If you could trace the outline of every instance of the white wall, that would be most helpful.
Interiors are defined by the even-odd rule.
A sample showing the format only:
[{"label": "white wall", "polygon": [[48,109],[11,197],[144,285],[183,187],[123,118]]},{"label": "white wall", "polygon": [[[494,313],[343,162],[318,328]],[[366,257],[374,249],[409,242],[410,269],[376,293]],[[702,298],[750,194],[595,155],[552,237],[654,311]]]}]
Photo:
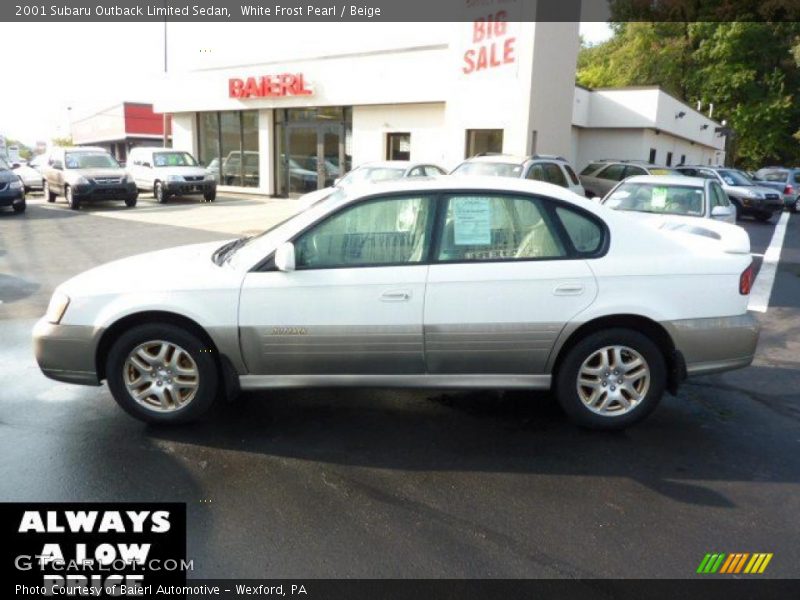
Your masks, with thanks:
[{"label": "white wall", "polygon": [[180,113],[172,115],[172,146],[174,149],[189,152],[194,156],[198,156],[198,149],[195,128],[196,122],[194,113]]},{"label": "white wall", "polygon": [[580,129],[578,135],[578,151],[574,161],[574,167],[579,171],[592,161],[606,158],[628,160],[647,160],[648,156],[644,149],[644,132],[640,129]]},{"label": "white wall", "polygon": [[442,134],[445,120],[445,103],[430,103],[430,104],[359,106],[353,108],[353,135],[352,139],[353,157],[353,165],[357,166],[366,162],[385,159],[387,133],[396,132],[409,132],[411,136],[411,161],[428,161],[446,168],[453,167],[447,161],[447,153]]},{"label": "white wall", "polygon": [[673,153],[672,166],[680,165],[682,154],[686,157],[685,164],[699,164],[708,165],[710,160],[712,165],[720,165],[724,163],[724,152],[720,150],[685,140],[662,132],[657,135],[655,131],[649,130],[644,132],[644,145],[649,156],[650,147],[656,149],[656,162],[660,164],[666,164],[668,151]]}]

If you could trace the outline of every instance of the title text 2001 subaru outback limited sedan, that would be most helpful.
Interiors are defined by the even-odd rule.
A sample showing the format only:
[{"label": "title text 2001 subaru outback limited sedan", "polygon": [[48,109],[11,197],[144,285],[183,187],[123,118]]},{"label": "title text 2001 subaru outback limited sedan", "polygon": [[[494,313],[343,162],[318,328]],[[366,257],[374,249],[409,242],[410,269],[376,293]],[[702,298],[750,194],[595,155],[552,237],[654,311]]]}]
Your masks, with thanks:
[{"label": "title text 2001 subaru outback limited sedan", "polygon": [[580,425],[598,428],[624,428],[651,413],[665,389],[674,391],[685,376],[743,367],[751,364],[758,336],[757,324],[746,308],[753,275],[746,232],[721,222],[688,229],[680,225],[649,229],[628,217],[547,183],[495,178],[441,178],[342,189],[260,236],[231,242],[194,245],[132,257],[92,269],[59,286],[34,333],[37,361],[47,376],[62,381],[97,385],[105,379],[119,405],[132,415],[149,422],[180,422],[199,416],[218,397],[246,390],[302,386],[406,386],[436,388],[554,388],[564,410]]}]

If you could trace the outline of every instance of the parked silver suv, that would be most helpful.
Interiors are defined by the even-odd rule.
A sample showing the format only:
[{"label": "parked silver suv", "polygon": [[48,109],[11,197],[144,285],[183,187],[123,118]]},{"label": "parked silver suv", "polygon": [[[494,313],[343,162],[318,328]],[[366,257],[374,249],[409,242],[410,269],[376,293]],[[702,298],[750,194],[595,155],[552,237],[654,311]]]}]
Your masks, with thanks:
[{"label": "parked silver suv", "polygon": [[584,189],[569,162],[561,156],[537,154],[525,157],[506,154],[488,153],[481,153],[464,161],[452,171],[450,175],[465,175],[498,176],[529,179],[553,184],[570,190],[582,196],[586,195]]},{"label": "parked silver suv", "polygon": [[633,176],[648,175],[674,175],[678,174],[674,169],[645,162],[638,161],[602,159],[598,161],[593,161],[582,170],[579,177],[588,198],[602,198],[621,181]]}]

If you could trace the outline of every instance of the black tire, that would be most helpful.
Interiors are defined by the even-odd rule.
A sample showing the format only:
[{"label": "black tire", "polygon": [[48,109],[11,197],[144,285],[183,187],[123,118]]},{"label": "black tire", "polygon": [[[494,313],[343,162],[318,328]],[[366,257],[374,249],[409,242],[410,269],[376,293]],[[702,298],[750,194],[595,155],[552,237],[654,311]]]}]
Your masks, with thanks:
[{"label": "black tire", "polygon": [[72,210],[79,210],[81,205],[80,199],[75,196],[70,186],[65,186],[65,195],[67,202],[69,206]]},{"label": "black tire", "polygon": [[[665,390],[667,371],[664,355],[652,340],[643,334],[629,329],[615,328],[589,334],[570,349],[560,364],[555,380],[556,396],[562,408],[572,421],[580,426],[592,429],[612,430],[625,428],[646,418],[657,406]],[[641,355],[649,367],[650,375],[649,386],[643,398],[627,412],[616,415],[601,415],[589,409],[579,397],[577,384],[579,372],[584,362],[602,348],[615,345],[624,346],[633,350]]]},{"label": "black tire", "polygon": [[798,197],[795,201],[792,207],[792,212],[796,213],[800,213],[800,196],[798,196]]},{"label": "black tire", "polygon": [[154,188],[153,193],[154,197],[158,203],[165,203],[167,200],[167,195],[164,189],[163,183],[160,181],[156,181],[154,184]]},{"label": "black tire", "polygon": [[768,212],[759,212],[754,215],[757,220],[761,222],[766,223],[770,221],[772,217],[772,213]]},{"label": "black tire", "polygon": [[138,197],[138,193],[134,195],[125,199],[125,204],[127,207],[132,208],[136,206],[137,204]]},{"label": "black tire", "polygon": [[211,202],[215,201],[216,197],[216,190],[212,190],[214,191],[208,191],[204,192],[203,196],[205,201],[207,202]]},{"label": "black tire", "polygon": [[25,212],[26,208],[26,203],[24,200],[23,202],[19,204],[13,205],[13,211],[16,213],[21,213]]},{"label": "black tire", "polygon": [[49,185],[46,180],[43,185],[43,193],[47,201],[51,203],[55,202],[57,195],[51,191]]},{"label": "black tire", "polygon": [[[123,334],[114,342],[108,354],[106,365],[106,375],[109,388],[114,398],[121,408],[134,417],[147,423],[162,424],[175,424],[188,422],[197,419],[209,409],[217,396],[220,378],[217,363],[207,344],[195,334],[175,325],[160,323],[135,326]],[[169,412],[161,412],[143,406],[130,395],[123,379],[124,367],[129,354],[138,346],[152,340],[165,341],[179,346],[187,352],[195,363],[199,373],[197,390],[193,398],[186,404]]]}]

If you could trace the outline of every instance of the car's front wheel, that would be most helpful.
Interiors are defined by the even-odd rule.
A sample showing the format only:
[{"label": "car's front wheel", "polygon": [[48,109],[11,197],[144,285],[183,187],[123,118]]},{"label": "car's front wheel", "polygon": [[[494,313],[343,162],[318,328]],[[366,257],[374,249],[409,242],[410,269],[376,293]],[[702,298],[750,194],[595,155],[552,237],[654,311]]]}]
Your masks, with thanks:
[{"label": "car's front wheel", "polygon": [[757,220],[764,223],[769,222],[772,217],[772,213],[770,212],[759,212],[755,214],[755,216]]},{"label": "car's front wheel", "polygon": [[212,190],[214,191],[205,191],[203,195],[205,201],[207,202],[211,202],[215,201],[216,197],[216,190]]},{"label": "car's front wheel", "polygon": [[55,202],[57,195],[50,190],[49,183],[45,180],[43,187],[43,194],[47,201],[51,203]]},{"label": "car's front wheel", "polygon": [[107,358],[106,373],[109,387],[115,399],[124,410],[138,419],[151,423],[180,423],[192,420],[203,414],[212,404],[217,394],[219,382],[218,368],[211,349],[197,335],[174,325],[161,323],[137,326],[120,336],[112,346]]},{"label": "car's front wheel", "polygon": [[23,200],[23,201],[17,204],[13,204],[13,211],[16,213],[20,213],[25,212],[26,208],[26,203],[24,199]]},{"label": "car's front wheel", "polygon": [[73,191],[70,186],[65,186],[65,195],[67,202],[69,206],[72,210],[76,210],[80,209],[80,199],[75,196]]},{"label": "car's front wheel", "polygon": [[138,194],[129,197],[125,199],[125,204],[127,207],[132,208],[136,206],[138,198]]},{"label": "car's front wheel", "polygon": [[640,421],[652,412],[660,400],[666,384],[666,366],[663,354],[650,338],[634,330],[616,328],[596,332],[587,336],[570,349],[561,364],[556,377],[556,391],[559,402],[564,410],[575,423],[593,429],[621,429]]}]

